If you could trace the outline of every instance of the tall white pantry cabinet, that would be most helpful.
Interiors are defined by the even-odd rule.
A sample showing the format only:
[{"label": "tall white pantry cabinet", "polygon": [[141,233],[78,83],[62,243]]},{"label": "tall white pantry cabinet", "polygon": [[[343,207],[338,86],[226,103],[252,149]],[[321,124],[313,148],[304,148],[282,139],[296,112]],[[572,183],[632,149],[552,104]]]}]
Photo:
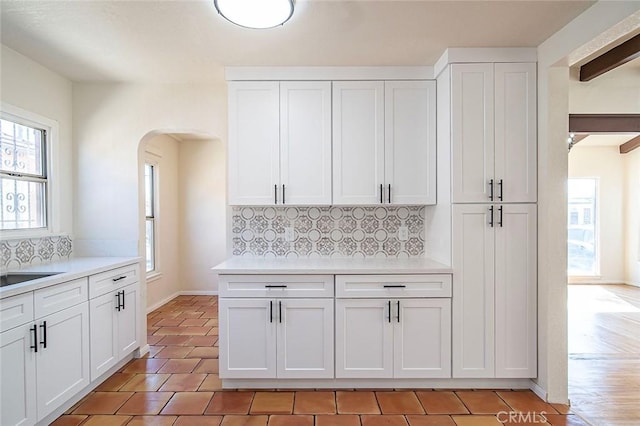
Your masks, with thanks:
[{"label": "tall white pantry cabinet", "polygon": [[454,378],[531,378],[537,375],[536,294],[537,281],[536,238],[537,229],[536,146],[536,63],[467,63],[450,65],[450,104],[452,235],[453,298],[452,351]]}]

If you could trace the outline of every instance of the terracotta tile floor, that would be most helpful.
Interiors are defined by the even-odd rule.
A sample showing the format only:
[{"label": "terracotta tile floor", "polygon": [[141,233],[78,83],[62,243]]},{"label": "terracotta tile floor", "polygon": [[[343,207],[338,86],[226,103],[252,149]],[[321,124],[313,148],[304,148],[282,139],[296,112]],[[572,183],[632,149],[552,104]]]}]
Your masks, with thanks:
[{"label": "terracotta tile floor", "polygon": [[[209,296],[180,296],[148,315],[148,343],[152,346],[145,358],[131,361],[58,419],[53,425],[127,425],[298,426],[474,426],[511,424],[560,425],[587,425],[565,406],[546,404],[529,391],[492,390],[460,391],[407,390],[389,391],[325,391],[222,391],[218,372],[218,341],[217,298]],[[508,415],[498,418],[496,412],[546,412],[546,417],[509,422]]]}]

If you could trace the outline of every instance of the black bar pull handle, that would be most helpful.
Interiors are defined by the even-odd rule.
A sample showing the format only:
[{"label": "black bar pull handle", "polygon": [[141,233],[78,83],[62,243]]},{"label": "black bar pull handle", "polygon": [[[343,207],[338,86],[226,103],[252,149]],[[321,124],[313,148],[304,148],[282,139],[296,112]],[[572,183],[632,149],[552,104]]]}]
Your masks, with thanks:
[{"label": "black bar pull handle", "polygon": [[279,303],[279,323],[282,323],[282,303],[281,301],[277,302]]},{"label": "black bar pull handle", "polygon": [[383,285],[383,288],[406,288],[406,285]]},{"label": "black bar pull handle", "polygon": [[274,285],[269,284],[265,285],[265,288],[269,289],[272,288],[287,288],[287,285]]},{"label": "black bar pull handle", "polygon": [[490,191],[490,192],[489,198],[492,202],[494,198],[494,179],[490,179],[489,183]]},{"label": "black bar pull handle", "polygon": [[503,208],[501,205],[498,210],[499,210],[499,221],[498,223],[500,227],[503,227]]},{"label": "black bar pull handle", "polygon": [[42,330],[42,339],[40,342],[40,343],[46,350],[47,346],[47,323],[48,322],[44,321],[43,322],[40,326],[40,327]]},{"label": "black bar pull handle", "polygon": [[400,323],[400,302],[398,299],[397,304],[397,322]]},{"label": "black bar pull handle", "polygon": [[503,179],[500,179],[498,183],[499,187],[499,194],[498,198],[501,202],[503,199]]},{"label": "black bar pull handle", "polygon": [[274,204],[277,204],[277,184],[275,184],[274,187]]},{"label": "black bar pull handle", "polygon": [[391,201],[391,184],[388,184],[388,202],[390,205]]},{"label": "black bar pull handle", "polygon": [[285,204],[285,186],[283,183],[282,188],[282,204]]},{"label": "black bar pull handle", "polygon": [[30,332],[34,333],[33,334],[33,345],[30,346],[30,349],[33,349],[37,354],[38,350],[38,344],[37,331],[37,327],[34,323],[33,327],[30,328]]},{"label": "black bar pull handle", "polygon": [[122,293],[118,292],[115,294],[116,300],[117,298],[116,310],[119,311],[121,310],[120,294]]},{"label": "black bar pull handle", "polygon": [[382,205],[383,201],[384,193],[384,189],[383,184],[380,184],[380,202]]},{"label": "black bar pull handle", "polygon": [[494,227],[494,208],[492,205],[489,209],[490,213],[490,217],[489,224],[491,227]]},{"label": "black bar pull handle", "polygon": [[391,302],[389,299],[388,304],[388,314],[387,318],[389,323],[391,323],[391,315],[392,317],[391,308]]},{"label": "black bar pull handle", "polygon": [[270,300],[270,306],[269,310],[270,316],[270,323],[273,323],[273,302],[274,301]]},{"label": "black bar pull handle", "polygon": [[122,310],[126,309],[125,308],[125,291],[123,290],[121,291],[122,295]]},{"label": "black bar pull handle", "polygon": [[122,280],[126,278],[126,276],[120,276],[120,277],[112,279],[113,282],[117,282]]}]

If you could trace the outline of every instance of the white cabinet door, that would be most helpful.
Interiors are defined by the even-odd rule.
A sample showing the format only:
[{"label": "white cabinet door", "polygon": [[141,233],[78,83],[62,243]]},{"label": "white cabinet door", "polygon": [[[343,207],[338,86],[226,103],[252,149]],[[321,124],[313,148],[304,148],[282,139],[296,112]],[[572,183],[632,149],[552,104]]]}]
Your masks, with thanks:
[{"label": "white cabinet door", "polygon": [[277,378],[334,378],[334,330],[333,299],[279,299],[278,304],[278,323]]},{"label": "white cabinet door", "polygon": [[394,336],[394,378],[446,378],[451,377],[451,300],[447,298],[440,299],[399,299],[391,303],[394,307],[394,316],[391,320],[395,323]]},{"label": "white cabinet door", "polygon": [[274,299],[223,299],[219,300],[220,354],[219,365],[221,378],[276,378],[276,329],[278,317],[277,307]]},{"label": "white cabinet door", "polygon": [[[90,323],[90,351],[91,357],[90,361],[91,375],[91,380],[95,380],[107,371],[117,363],[119,359],[118,342],[118,331],[115,319],[118,302],[116,293],[107,293],[89,301]],[[131,325],[129,326],[135,329],[135,326]]]},{"label": "white cabinet door", "polygon": [[536,261],[536,207],[533,203],[497,206],[503,210],[498,212],[498,225],[495,229],[496,252],[495,265],[495,275],[496,377],[513,378],[527,378],[536,377],[537,355],[536,340],[536,284],[537,280]]},{"label": "white cabinet door", "polygon": [[[459,204],[452,207],[452,231],[453,302],[452,341],[453,378],[473,378],[494,377],[494,228],[490,224],[491,215],[489,210],[494,206],[471,204]],[[494,210],[494,225],[496,217]]]},{"label": "white cabinet door", "polygon": [[280,181],[282,185],[279,203],[297,205],[331,205],[331,199],[331,82],[280,82]]},{"label": "white cabinet door", "polygon": [[279,183],[279,82],[230,82],[228,87],[229,93],[229,141],[228,145],[229,201],[229,205],[275,205],[275,188]]},{"label": "white cabinet door", "polygon": [[386,202],[396,204],[436,204],[436,92],[435,81],[386,81],[385,86],[385,159]]},{"label": "white cabinet door", "polygon": [[29,323],[0,333],[0,424],[8,426],[21,425],[32,425],[36,423],[36,359],[37,353],[29,346],[36,344],[32,330],[33,324]]},{"label": "white cabinet door", "polygon": [[36,363],[37,401],[38,419],[42,419],[90,383],[89,352],[89,320],[88,303],[85,302],[43,318],[37,322],[42,326],[46,320],[46,340],[41,333],[45,328],[39,329],[39,340],[46,341],[46,347],[40,345]]},{"label": "white cabinet door", "polygon": [[333,82],[333,204],[380,204],[385,196],[381,187],[385,182],[384,169],[384,83],[380,81]]},{"label": "white cabinet door", "polygon": [[494,81],[493,64],[452,64],[451,69],[451,78],[452,90],[451,94],[452,132],[452,198],[453,203],[474,202],[490,202],[491,189],[490,182],[493,178],[493,188],[495,193],[496,185],[494,174]]},{"label": "white cabinet door", "polygon": [[139,282],[126,287],[120,291],[124,292],[122,296],[122,307],[120,311],[117,311],[115,316],[118,333],[118,342],[117,346],[118,352],[118,359],[121,359],[128,355],[139,346],[138,336],[139,299]]},{"label": "white cabinet door", "polygon": [[336,304],[336,378],[393,378],[393,325],[390,311],[391,305],[390,301],[385,299],[337,299]]},{"label": "white cabinet door", "polygon": [[537,198],[537,140],[536,63],[501,63],[495,65],[495,178],[498,185],[496,189],[499,196],[495,201],[514,202],[535,202]]}]

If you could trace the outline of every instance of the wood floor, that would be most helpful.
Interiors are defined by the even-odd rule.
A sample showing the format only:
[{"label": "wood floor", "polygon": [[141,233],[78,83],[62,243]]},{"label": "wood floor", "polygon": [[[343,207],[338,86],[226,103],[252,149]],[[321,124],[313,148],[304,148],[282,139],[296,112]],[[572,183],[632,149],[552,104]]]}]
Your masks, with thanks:
[{"label": "wood floor", "polygon": [[492,390],[438,391],[429,389],[423,390],[367,391],[362,390],[314,391],[221,391],[218,373],[218,339],[217,298],[205,296],[181,296],[148,315],[148,341],[152,349],[146,358],[133,360],[54,422],[54,426],[131,425],[292,426],[478,426],[511,424],[524,425],[585,426],[584,422],[564,405],[547,404],[530,391]]},{"label": "wood floor", "polygon": [[569,285],[569,347],[569,395],[573,411],[579,414],[590,423],[597,426],[640,426],[640,288],[623,285]]}]

